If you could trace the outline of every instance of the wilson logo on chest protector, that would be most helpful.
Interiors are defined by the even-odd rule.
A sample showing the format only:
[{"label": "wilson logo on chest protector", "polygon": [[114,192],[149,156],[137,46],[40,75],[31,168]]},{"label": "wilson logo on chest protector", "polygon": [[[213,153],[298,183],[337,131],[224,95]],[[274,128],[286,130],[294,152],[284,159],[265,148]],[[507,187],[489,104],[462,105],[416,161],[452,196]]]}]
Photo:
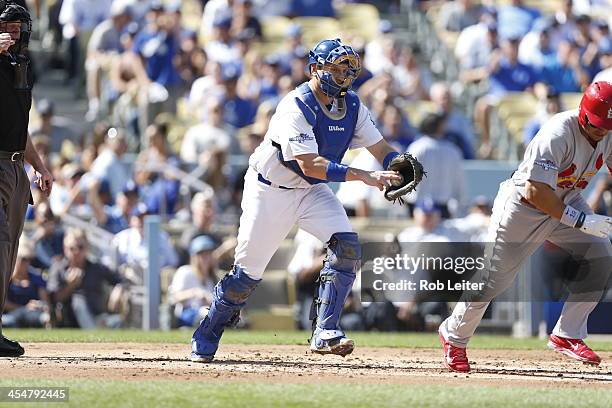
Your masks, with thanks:
[{"label": "wilson logo on chest protector", "polygon": [[328,125],[328,130],[331,131],[337,131],[335,132],[341,131],[345,131],[345,128],[343,127],[338,126],[334,125],[330,125],[329,127]]}]

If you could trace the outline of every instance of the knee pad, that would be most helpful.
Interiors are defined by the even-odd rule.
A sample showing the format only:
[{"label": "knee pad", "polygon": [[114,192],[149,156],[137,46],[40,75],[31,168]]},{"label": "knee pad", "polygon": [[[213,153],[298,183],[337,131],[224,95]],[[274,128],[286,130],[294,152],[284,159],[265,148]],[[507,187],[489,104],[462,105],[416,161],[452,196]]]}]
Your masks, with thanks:
[{"label": "knee pad", "polygon": [[356,233],[352,232],[342,232],[333,234],[327,244],[327,253],[326,264],[329,264],[330,268],[338,271],[349,272],[355,274],[360,265],[361,257],[361,247]]},{"label": "knee pad", "polygon": [[320,273],[320,282],[316,298],[313,304],[311,316],[313,320],[313,329],[317,327],[321,329],[332,330],[338,329],[338,324],[344,304],[356,277],[356,272],[360,265],[361,257],[361,249],[357,234],[351,232],[333,234],[327,246],[327,257],[323,268]]},{"label": "knee pad", "polygon": [[214,286],[213,300],[208,313],[202,326],[205,337],[219,340],[226,326],[233,326],[238,322],[240,310],[244,307],[248,298],[261,280],[255,280],[249,277],[238,265],[234,265],[233,270]]},{"label": "knee pad", "polygon": [[214,295],[214,299],[230,306],[242,308],[245,304],[248,298],[259,283],[261,279],[258,280],[250,278],[239,265],[234,265],[232,271],[228,274],[215,286]]}]

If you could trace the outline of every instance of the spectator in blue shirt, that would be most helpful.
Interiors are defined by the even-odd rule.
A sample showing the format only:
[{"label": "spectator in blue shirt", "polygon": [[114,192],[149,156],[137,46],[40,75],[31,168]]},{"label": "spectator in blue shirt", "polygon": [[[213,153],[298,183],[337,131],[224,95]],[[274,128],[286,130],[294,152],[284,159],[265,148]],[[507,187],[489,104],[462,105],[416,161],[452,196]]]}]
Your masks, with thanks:
[{"label": "spectator in blue shirt", "polygon": [[89,193],[89,201],[95,218],[99,226],[114,234],[125,229],[129,228],[129,220],[131,212],[135,208],[139,201],[139,188],[131,179],[116,197],[114,205],[105,205],[99,198],[98,191],[99,183],[95,182],[90,186]]},{"label": "spectator in blue shirt", "polygon": [[173,31],[172,20],[167,18],[166,14],[162,13],[146,27],[135,37],[133,51],[141,57],[145,69],[150,80],[159,84],[167,88],[177,85],[180,80],[178,73],[174,67],[173,60],[178,51],[178,41]]},{"label": "spectator in blue shirt", "polygon": [[134,63],[140,65],[135,68],[135,72],[146,72],[146,77],[152,83],[148,84],[147,97],[142,99],[139,114],[138,131],[142,132],[151,124],[160,112],[176,112],[176,101],[183,90],[179,73],[174,63],[180,48],[180,42],[176,18],[171,13],[157,11],[148,15],[149,23],[134,39],[133,51],[140,58],[134,58]]},{"label": "spectator in blue shirt", "polygon": [[254,32],[254,36],[259,40],[261,40],[263,35],[261,24],[256,16],[253,15],[253,0],[235,0],[233,8],[232,29],[234,36],[245,30],[251,30]]},{"label": "spectator in blue shirt", "polygon": [[454,106],[449,86],[443,82],[437,82],[432,85],[430,89],[430,99],[439,112],[446,116],[446,135],[445,139],[454,143],[462,152],[464,159],[468,160],[476,158],[473,146],[475,142],[474,130],[471,121],[458,109]]},{"label": "spectator in blue shirt", "polygon": [[4,308],[5,314],[2,315],[2,323],[4,327],[44,327],[49,323],[48,302],[48,293],[46,289],[46,282],[37,270],[30,265],[34,257],[34,249],[31,241],[23,234],[19,241],[15,270],[9,285],[6,303]]},{"label": "spectator in blue shirt", "polygon": [[283,73],[283,66],[282,68],[280,57],[277,55],[272,54],[264,58],[261,73],[262,77],[260,81],[259,100],[260,103],[268,99],[274,99],[279,97],[279,81]]},{"label": "spectator in blue shirt", "polygon": [[496,51],[492,54],[488,68],[490,89],[489,87],[489,93],[478,99],[475,105],[474,116],[475,123],[480,131],[481,137],[479,155],[482,158],[490,158],[493,152],[490,142],[489,125],[491,108],[496,105],[499,99],[509,92],[519,92],[530,91],[537,81],[537,75],[533,68],[527,65],[521,64],[518,60],[518,52],[519,38],[511,38],[503,41],[501,53]]},{"label": "spectator in blue shirt", "polygon": [[502,39],[506,39],[516,37],[522,37],[530,31],[536,19],[540,17],[540,13],[538,10],[528,7],[523,4],[523,0],[513,0],[507,5],[498,8],[498,26],[499,34]]},{"label": "spectator in blue shirt", "polygon": [[519,48],[519,61],[524,64],[532,66],[535,69],[541,69],[542,66],[556,59],[556,52],[553,46],[551,35],[553,28],[553,21],[548,18],[540,18],[534,25],[532,31],[525,36],[521,41]]},{"label": "spectator in blue shirt", "polygon": [[255,117],[256,109],[251,102],[241,97],[237,94],[237,82],[240,76],[240,68],[235,64],[225,64],[222,68],[222,84],[224,112],[224,122],[235,128],[241,128],[253,123]]},{"label": "spectator in blue shirt", "polygon": [[490,72],[490,76],[489,80],[490,84],[489,95],[501,96],[508,92],[522,92],[527,90],[533,86],[537,80],[537,76],[535,70],[530,66],[523,64],[518,61],[518,52],[519,38],[512,38],[505,40],[502,44],[502,54],[493,55],[491,59]]},{"label": "spectator in blue shirt", "polygon": [[384,109],[381,122],[381,132],[386,141],[390,143],[400,151],[407,151],[408,147],[415,139],[416,131],[410,124],[399,108],[391,103]]},{"label": "spectator in blue shirt", "polygon": [[590,79],[600,70],[599,62],[597,56],[598,44],[596,40],[592,35],[592,20],[590,16],[586,15],[579,15],[576,19],[576,26],[567,40],[575,44],[575,47],[579,50],[580,58],[580,62]]},{"label": "spectator in blue shirt", "polygon": [[543,66],[540,75],[541,80],[559,92],[580,92],[582,88],[586,87],[589,82],[589,76],[580,63],[580,57],[579,50],[570,42],[564,41],[559,44],[557,51],[557,56],[554,61],[550,61]]},{"label": "spectator in blue shirt", "polygon": [[34,257],[32,261],[33,265],[38,268],[45,269],[49,268],[53,262],[60,258],[63,253],[63,245],[64,233],[59,224],[58,220],[47,202],[41,202],[36,206],[35,219],[36,228],[31,238],[34,243]]},{"label": "spectator in blue shirt", "polygon": [[333,6],[331,0],[288,0],[291,4],[290,15],[293,16],[309,16],[332,17],[335,15]]}]

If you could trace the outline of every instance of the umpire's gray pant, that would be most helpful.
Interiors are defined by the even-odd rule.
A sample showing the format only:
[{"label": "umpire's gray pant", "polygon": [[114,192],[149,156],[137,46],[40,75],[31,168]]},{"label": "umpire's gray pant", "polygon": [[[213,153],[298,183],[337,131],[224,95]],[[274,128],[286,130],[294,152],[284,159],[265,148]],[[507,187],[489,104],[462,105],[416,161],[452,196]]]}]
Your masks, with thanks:
[{"label": "umpire's gray pant", "polygon": [[[587,322],[588,316],[597,304],[610,277],[612,265],[612,246],[609,239],[601,239],[565,225],[527,204],[520,201],[520,196],[512,180],[502,183],[494,204],[485,255],[486,261],[484,290],[476,294],[464,296],[464,301],[458,302],[451,316],[442,323],[439,331],[450,343],[458,347],[465,347],[479,324],[491,300],[503,292],[511,285],[520,269],[524,260],[535,252],[543,242],[547,240],[576,256],[584,260],[579,271],[582,277],[569,288],[570,294],[565,303],[560,317],[553,331],[555,335],[566,338],[575,338],[584,339],[587,335]],[[568,202],[575,208],[588,213],[593,212],[579,194]]]},{"label": "umpire's gray pant", "polygon": [[[19,238],[22,232],[26,211],[30,196],[30,189],[29,180],[24,168],[23,159],[15,161],[7,160],[0,160],[0,312],[3,312],[8,289],[15,265]],[[3,328],[0,319],[0,335]]]}]

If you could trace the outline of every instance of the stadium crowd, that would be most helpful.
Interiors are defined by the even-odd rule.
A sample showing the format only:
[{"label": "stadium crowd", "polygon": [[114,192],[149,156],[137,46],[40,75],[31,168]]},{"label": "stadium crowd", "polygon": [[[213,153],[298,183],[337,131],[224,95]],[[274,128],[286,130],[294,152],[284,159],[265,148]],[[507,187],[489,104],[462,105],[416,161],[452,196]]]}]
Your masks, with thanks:
[{"label": "stadium crowd", "polygon": [[[45,15],[46,29],[36,34],[46,53],[33,56],[39,82],[48,70],[61,70],[75,99],[87,97],[87,112],[79,121],[57,115],[59,108],[50,98],[38,98],[30,131],[34,144],[57,181],[48,199],[32,184],[35,205],[29,208],[3,326],[118,327],[139,323],[131,314],[149,257],[144,236],[144,216],[159,214],[173,234],[160,234],[159,265],[172,271],[167,283],[168,303],[172,305],[175,325],[196,325],[210,301],[218,271],[231,265],[247,158],[262,141],[278,100],[306,79],[305,62],[314,32],[303,17],[336,18],[341,7],[352,7],[354,2],[246,0],[174,1],[138,0],[60,0],[53,2],[27,2],[35,18]],[[407,1],[424,12],[436,8],[440,38],[454,38],[454,54],[461,73],[456,84],[432,70],[418,43],[398,34],[390,21],[379,19],[375,36],[360,36],[358,32],[342,33],[342,39],[359,50],[364,68],[353,87],[368,107],[383,136],[399,149],[415,154],[430,173],[406,207],[391,206],[376,189],[355,183],[343,183],[337,194],[350,216],[414,218],[414,230],[398,234],[400,242],[405,237],[452,241],[480,241],[486,226],[491,204],[484,198],[467,197],[461,161],[490,158],[495,148],[489,133],[491,110],[509,92],[532,92],[540,104],[524,132],[524,144],[529,142],[549,117],[562,109],[559,94],[580,91],[594,80],[612,80],[612,41],[607,20],[596,17],[598,7],[611,7],[605,1],[563,0],[552,14],[528,7],[520,0],[504,1]],[[298,234],[296,254],[288,269],[296,277],[300,302],[310,297],[321,255],[321,247]],[[396,328],[423,329],[432,312],[444,318],[445,306],[434,312],[409,303],[395,305]],[[457,90],[476,84],[483,90],[474,104],[474,118],[469,116]],[[344,316],[354,328],[383,327],[349,301],[354,313]],[[610,209],[611,185],[609,179],[598,184],[593,206]],[[356,153],[351,157],[353,166],[373,170],[381,167],[369,155]],[[95,226],[106,245],[94,245],[88,237]],[[399,2],[384,3],[381,14],[398,11]],[[295,320],[305,328],[305,304]],[[410,107],[425,106],[421,112]]]}]

